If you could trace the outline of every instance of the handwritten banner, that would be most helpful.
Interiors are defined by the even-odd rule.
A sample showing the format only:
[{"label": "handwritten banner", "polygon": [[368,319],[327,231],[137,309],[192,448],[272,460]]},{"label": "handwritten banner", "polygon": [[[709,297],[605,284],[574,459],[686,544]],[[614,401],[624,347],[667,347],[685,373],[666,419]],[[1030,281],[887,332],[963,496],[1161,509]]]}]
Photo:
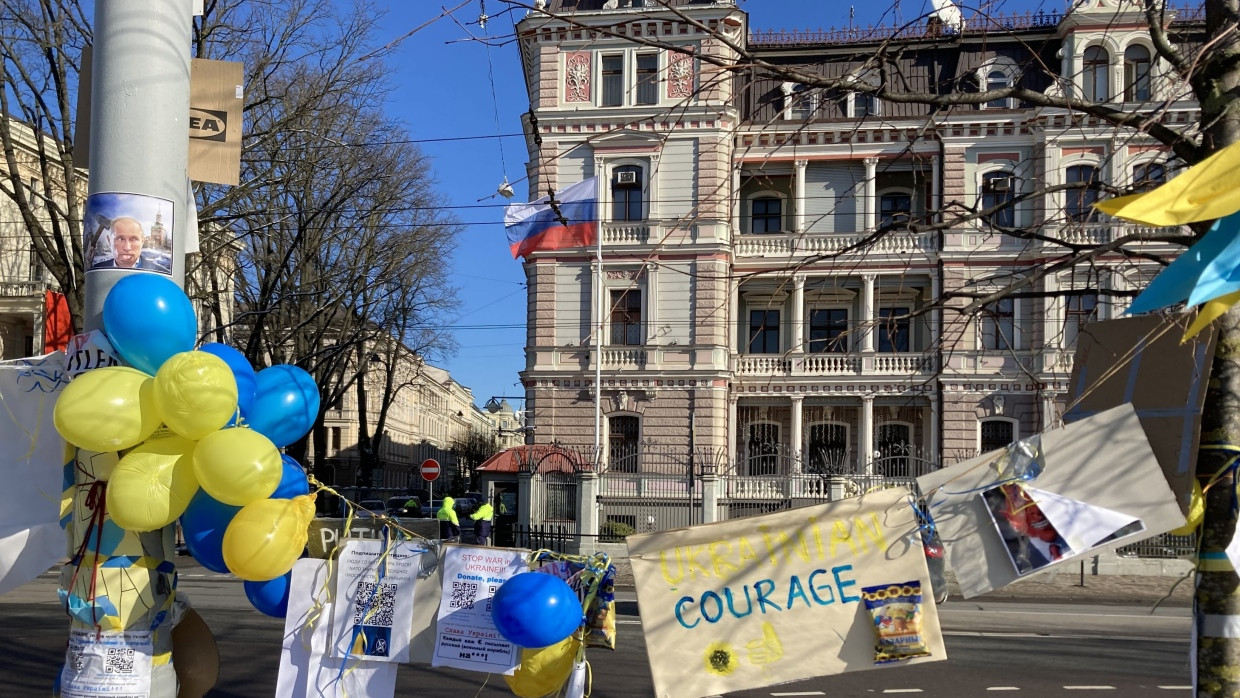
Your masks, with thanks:
[{"label": "handwritten banner", "polygon": [[907,623],[917,622],[930,655],[881,665],[892,666],[947,658],[929,588],[929,576],[908,489],[899,488],[826,504],[660,533],[627,537],[628,549],[644,621],[642,625],[658,697],[692,698],[755,688],[824,675],[876,668],[876,624],[863,599],[863,588],[919,582],[924,594],[920,606],[909,610]]}]

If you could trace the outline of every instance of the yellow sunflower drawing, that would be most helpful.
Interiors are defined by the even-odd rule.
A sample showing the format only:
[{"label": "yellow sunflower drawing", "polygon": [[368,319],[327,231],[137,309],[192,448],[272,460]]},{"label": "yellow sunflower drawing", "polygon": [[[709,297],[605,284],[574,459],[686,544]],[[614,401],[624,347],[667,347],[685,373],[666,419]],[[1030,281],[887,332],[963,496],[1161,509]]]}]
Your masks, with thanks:
[{"label": "yellow sunflower drawing", "polygon": [[734,672],[739,666],[739,660],[731,645],[725,642],[714,642],[707,646],[704,656],[704,664],[709,672],[722,676],[727,676]]}]

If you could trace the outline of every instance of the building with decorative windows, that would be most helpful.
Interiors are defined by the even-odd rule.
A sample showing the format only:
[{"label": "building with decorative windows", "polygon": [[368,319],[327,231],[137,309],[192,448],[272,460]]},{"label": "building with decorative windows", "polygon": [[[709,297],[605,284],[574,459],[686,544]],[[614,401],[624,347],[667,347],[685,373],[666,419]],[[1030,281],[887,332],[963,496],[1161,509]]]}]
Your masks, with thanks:
[{"label": "building with decorative windows", "polygon": [[[599,176],[602,259],[590,247],[533,253],[524,260],[529,287],[525,415],[535,443],[558,444],[546,464],[523,464],[531,489],[521,498],[528,520],[573,522],[585,534],[666,528],[859,492],[880,481],[901,481],[1054,426],[1064,408],[1075,340],[1085,323],[1119,315],[1127,298],[1160,268],[1151,258],[1176,252],[1160,233],[1101,217],[1090,206],[1107,186],[1130,191],[1162,181],[1172,167],[1165,145],[1080,111],[1009,96],[951,105],[946,96],[1021,87],[1060,105],[1066,95],[1119,111],[1147,112],[1171,129],[1192,129],[1198,110],[1154,48],[1139,2],[1090,0],[1052,12],[969,20],[955,29],[932,17],[925,25],[790,33],[750,30],[750,16],[728,0],[672,2],[672,9],[634,0],[551,0],[516,25],[531,107],[525,118],[531,197]],[[1202,25],[1200,10],[1171,11],[1170,40],[1189,51]],[[830,89],[736,64],[739,45],[765,64],[832,82]],[[596,394],[601,405],[600,450],[594,451]]]}]

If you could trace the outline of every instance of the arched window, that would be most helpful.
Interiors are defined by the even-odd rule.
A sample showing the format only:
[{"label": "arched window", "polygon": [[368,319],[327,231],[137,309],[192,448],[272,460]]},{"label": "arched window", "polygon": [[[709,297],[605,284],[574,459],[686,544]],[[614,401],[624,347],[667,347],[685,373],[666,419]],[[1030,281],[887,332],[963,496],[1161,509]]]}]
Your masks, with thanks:
[{"label": "arched window", "polygon": [[1166,168],[1163,163],[1155,162],[1137,164],[1133,169],[1133,189],[1137,191],[1148,191],[1166,182]]},{"label": "arched window", "polygon": [[1097,220],[1097,213],[1092,206],[1099,197],[1098,189],[1089,186],[1098,183],[1098,175],[1097,168],[1092,165],[1077,165],[1066,169],[1065,183],[1080,185],[1079,188],[1065,190],[1065,213],[1068,220],[1072,222],[1091,222]]},{"label": "arched window", "polygon": [[1014,442],[1017,437],[1014,421],[1006,418],[989,418],[981,421],[979,425],[980,439],[980,453],[987,453],[1004,448]]},{"label": "arched window", "polygon": [[643,200],[643,184],[642,168],[638,166],[628,165],[617,167],[613,171],[611,187],[612,203],[612,221],[638,221],[644,219]]},{"label": "arched window", "polygon": [[880,195],[879,204],[880,221],[879,225],[884,228],[893,226],[906,225],[911,220],[912,208],[912,193],[901,191],[892,191]]},{"label": "arched window", "polygon": [[1109,53],[1100,46],[1092,46],[1085,49],[1083,56],[1082,86],[1085,99],[1100,102],[1109,100],[1109,81],[1110,59]]},{"label": "arched window", "polygon": [[983,349],[995,351],[1004,350],[1010,350],[1015,348],[1015,301],[1011,298],[1004,298],[983,307],[980,318]]},{"label": "arched window", "polygon": [[751,233],[758,234],[777,233],[783,231],[782,218],[782,200],[777,197],[762,197],[751,200]]},{"label": "arched window", "polygon": [[1015,206],[1013,202],[1015,194],[1015,178],[1012,172],[1004,171],[983,173],[982,182],[982,210],[993,210],[985,220],[991,225],[1006,228],[1015,227]]},{"label": "arched window", "polygon": [[1135,43],[1126,49],[1124,55],[1124,101],[1129,102],[1137,102],[1149,100],[1151,96],[1151,80],[1150,76],[1151,62],[1150,51],[1145,47]]},{"label": "arched window", "polygon": [[878,453],[879,459],[878,474],[888,477],[912,477],[910,456],[912,449],[912,426],[906,423],[890,422],[879,425],[875,435],[875,449]]},{"label": "arched window", "polygon": [[780,443],[780,425],[762,422],[749,424],[749,436],[747,445],[748,461],[747,474],[751,476],[778,475],[778,458]]},{"label": "arched window", "polygon": [[846,424],[832,423],[811,424],[808,431],[808,460],[806,473],[822,475],[842,474],[850,471],[848,460],[848,428]]},{"label": "arched window", "polygon": [[[992,69],[987,74],[985,84],[985,90],[989,91],[1005,89],[1010,87],[1012,83],[1011,77],[1005,71],[998,69]],[[1005,109],[1010,108],[1011,104],[1010,98],[1006,97],[1001,97],[985,103],[984,108],[989,109]]]},{"label": "arched window", "polygon": [[639,419],[635,416],[612,416],[608,420],[608,459],[609,469],[618,472],[638,472],[639,458]]}]

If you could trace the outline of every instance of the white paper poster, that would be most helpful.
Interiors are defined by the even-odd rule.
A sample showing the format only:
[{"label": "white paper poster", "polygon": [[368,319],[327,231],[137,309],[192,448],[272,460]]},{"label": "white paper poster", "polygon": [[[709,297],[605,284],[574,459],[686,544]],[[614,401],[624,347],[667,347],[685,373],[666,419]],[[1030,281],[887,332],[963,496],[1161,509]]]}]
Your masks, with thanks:
[{"label": "white paper poster", "polygon": [[443,595],[440,603],[436,647],[432,666],[445,666],[490,673],[512,674],[520,662],[520,649],[503,638],[494,625],[491,614],[491,599],[500,586],[511,577],[529,570],[522,551],[489,548],[445,546],[441,562],[443,566]]},{"label": "white paper poster", "polygon": [[54,405],[68,378],[64,371],[65,355],[57,352],[45,356],[0,363],[0,442],[5,445],[0,459],[0,519],[0,595],[31,581],[53,566],[67,554],[65,533],[59,524],[65,465],[68,459],[64,442],[54,427],[52,416]]},{"label": "white paper poster", "polygon": [[62,673],[60,697],[65,698],[97,698],[101,696],[112,698],[148,698],[151,686],[152,656],[151,631],[98,631],[94,629],[71,629],[65,663]]},{"label": "white paper poster", "polygon": [[332,655],[337,657],[354,656],[376,661],[405,662],[409,660],[409,645],[412,622],[415,586],[422,550],[405,541],[390,541],[351,539],[345,542],[339,555],[333,622],[334,629]]},{"label": "white paper poster", "polygon": [[398,667],[397,663],[363,660],[355,658],[340,659],[327,656],[333,604],[326,603],[331,594],[327,561],[307,558],[299,560],[294,564],[275,698],[391,698],[394,694]]}]

